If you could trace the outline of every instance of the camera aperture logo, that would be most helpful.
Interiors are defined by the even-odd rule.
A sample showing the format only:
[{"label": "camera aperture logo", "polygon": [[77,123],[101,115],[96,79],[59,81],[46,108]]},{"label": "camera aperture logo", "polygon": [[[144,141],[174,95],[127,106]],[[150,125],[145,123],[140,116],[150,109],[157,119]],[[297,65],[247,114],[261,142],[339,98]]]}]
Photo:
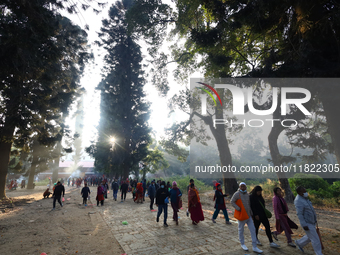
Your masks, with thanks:
[{"label": "camera aperture logo", "polygon": [[[303,104],[308,102],[311,98],[311,94],[310,91],[304,88],[294,87],[281,87],[281,115],[286,116],[289,111],[287,105],[295,105],[305,116],[310,116],[311,114],[305,107]],[[215,88],[205,83],[196,82],[203,85],[213,91],[219,100],[222,107],[223,106],[221,98],[215,89],[221,88],[222,89],[227,89],[231,92],[232,96],[233,115],[245,115],[245,96],[242,89],[234,85],[228,84],[215,84]],[[272,104],[270,109],[262,110],[255,109],[253,102],[253,94],[252,87],[247,88],[247,102],[249,111],[254,115],[263,116],[270,115],[274,113],[278,106],[278,87],[272,87]],[[296,120],[292,119],[282,119],[284,120],[276,119],[252,119],[247,121],[248,127],[262,127],[265,122],[271,122],[272,128],[275,121],[280,121],[283,127],[294,127],[298,124]],[[207,93],[205,94],[201,94],[201,105],[202,115],[207,115],[207,94],[213,99],[215,106],[217,106],[216,100],[213,96],[207,89],[200,87],[195,87]],[[228,121],[227,119],[214,119],[214,127],[219,124],[228,125],[231,127],[234,125],[241,125],[246,126],[246,120],[233,122],[232,120]],[[300,98],[287,98],[287,93],[302,94],[306,97]]]}]

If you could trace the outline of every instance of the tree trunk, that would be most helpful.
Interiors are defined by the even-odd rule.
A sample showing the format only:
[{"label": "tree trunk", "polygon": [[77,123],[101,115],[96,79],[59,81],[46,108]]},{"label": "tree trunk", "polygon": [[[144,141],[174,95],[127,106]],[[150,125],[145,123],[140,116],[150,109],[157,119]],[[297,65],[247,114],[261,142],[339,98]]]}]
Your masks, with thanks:
[{"label": "tree trunk", "polygon": [[[232,159],[226,135],[225,125],[216,125],[216,128],[214,128],[212,123],[209,123],[210,130],[211,130],[216,141],[219,153],[220,163],[221,161],[221,167],[226,166],[232,166]],[[226,194],[232,194],[238,189],[238,185],[235,176],[236,175],[232,172],[227,172],[223,173],[223,182]],[[222,106],[218,104],[216,108],[216,119],[224,119],[223,108]],[[219,89],[219,94],[223,95],[223,90]],[[223,102],[223,98],[222,96],[222,100]]]},{"label": "tree trunk", "polygon": [[6,198],[6,183],[8,171],[8,165],[10,160],[10,156],[12,143],[13,135],[15,127],[13,126],[8,126],[5,122],[5,126],[2,129],[1,135],[0,137],[2,142],[0,142],[0,199],[5,198]]},{"label": "tree trunk", "polygon": [[10,142],[7,143],[5,142],[1,143],[0,144],[0,188],[0,199],[5,198],[6,198],[6,183],[8,171],[8,167],[10,156],[11,147],[12,143]]},{"label": "tree trunk", "polygon": [[56,158],[54,160],[53,169],[52,178],[52,182],[55,183],[56,183],[58,179],[59,165],[60,157],[62,149],[61,141],[59,141],[58,143],[57,141],[56,154]]},{"label": "tree trunk", "polygon": [[325,89],[324,93],[321,97],[322,102],[327,121],[328,130],[331,137],[332,143],[334,147],[334,152],[336,156],[337,160],[337,161],[340,165],[340,134],[339,130],[340,124],[339,112],[340,104],[340,86],[337,84],[335,84],[330,88]]},{"label": "tree trunk", "polygon": [[36,165],[35,163],[33,166],[33,162],[30,169],[30,172],[28,180],[27,189],[34,189],[34,184],[33,186],[35,173]]},{"label": "tree trunk", "polygon": [[[232,159],[225,132],[222,132],[218,131],[214,136],[216,140],[219,153],[220,163],[221,161],[221,167],[226,166],[228,167],[229,165],[232,166]],[[223,182],[225,190],[225,194],[232,194],[238,189],[238,185],[235,176],[236,175],[232,172],[226,172],[224,173],[223,174]],[[218,125],[221,126],[223,125]]]},{"label": "tree trunk", "polygon": [[[268,137],[269,147],[270,152],[274,166],[280,166],[281,164],[281,155],[278,148],[277,141],[280,134],[284,129],[284,128],[280,123],[279,121],[275,121],[270,133]],[[293,194],[289,183],[284,172],[277,171],[277,175],[281,189],[284,191],[285,195],[285,200],[290,203],[293,203],[294,199],[294,195]],[[279,111],[275,111],[273,115],[273,119],[278,119],[280,118],[279,113]]]}]

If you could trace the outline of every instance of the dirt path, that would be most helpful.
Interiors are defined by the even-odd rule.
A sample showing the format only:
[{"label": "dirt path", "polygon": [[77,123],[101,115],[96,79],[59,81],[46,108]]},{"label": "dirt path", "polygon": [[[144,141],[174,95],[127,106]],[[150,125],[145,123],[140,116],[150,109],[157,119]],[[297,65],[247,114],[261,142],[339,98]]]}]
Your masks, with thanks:
[{"label": "dirt path", "polygon": [[[125,252],[129,254],[229,254],[241,255],[253,253],[241,251],[237,235],[237,224],[225,226],[222,214],[215,225],[210,221],[213,211],[213,191],[201,195],[201,200],[206,220],[197,226],[193,226],[185,214],[185,209],[180,211],[180,226],[175,226],[171,220],[172,210],[169,206],[169,227],[165,228],[160,224],[155,222],[156,212],[150,212],[148,198],[143,205],[138,205],[133,202],[129,193],[126,203],[114,202],[110,194],[103,207],[90,206],[86,207],[81,204],[80,189],[66,187],[66,200],[62,209],[58,204],[55,211],[51,211],[53,199],[42,199],[42,194],[45,187],[37,187],[34,191],[22,190],[13,191],[6,195],[15,199],[12,204],[0,204],[0,255],[40,255],[43,251],[49,255],[70,254],[108,254],[119,255]],[[319,223],[325,247],[324,254],[329,255],[340,254],[340,210],[317,209]],[[278,250],[269,248],[267,244],[267,238],[264,231],[260,231],[259,238],[265,246],[259,247],[264,250],[266,254],[302,254],[297,250],[286,246],[286,240],[284,235],[279,236],[279,244],[283,247]],[[289,215],[292,220],[299,224],[293,204],[289,204]],[[293,239],[297,239],[305,233],[301,228],[293,234]],[[306,254],[314,254],[311,244],[305,247]],[[231,218],[233,214],[232,206],[227,203]],[[249,246],[250,237],[246,229],[246,242]],[[121,225],[124,220],[129,222],[128,226]],[[271,204],[267,203],[267,208],[271,210]],[[274,226],[274,218],[269,221]],[[186,201],[183,204],[186,209]],[[91,188],[93,192],[96,188]]]},{"label": "dirt path", "polygon": [[[340,254],[340,209],[315,208],[317,214],[319,227],[322,235],[322,238],[325,249],[322,253],[331,255]],[[289,210],[289,216],[299,227],[298,231],[293,229],[294,235],[292,235],[293,240],[301,238],[305,233],[301,227],[297,216],[294,204],[288,204]],[[202,205],[206,210],[206,212],[213,213],[213,201],[214,192],[208,192],[201,195],[201,199]],[[275,218],[274,213],[273,216],[270,220],[270,223],[272,230],[275,230]],[[270,210],[273,213],[272,205],[270,200],[266,202],[266,208]],[[283,232],[279,237],[279,240],[285,241],[285,236]],[[305,249],[306,250],[314,251],[310,243]],[[234,211],[231,205],[227,199],[227,208]],[[263,238],[266,239],[265,232],[266,231],[262,231]],[[234,214],[230,214],[231,216]]]},{"label": "dirt path", "polygon": [[58,203],[55,211],[51,211],[53,199],[42,199],[42,194],[45,187],[37,187],[33,192],[25,189],[9,192],[6,196],[14,198],[14,205],[9,208],[4,209],[5,205],[0,205],[0,250],[2,255],[6,255],[41,254],[43,251],[49,255],[70,254],[106,254],[119,255],[123,253],[123,250],[115,239],[95,207],[81,205],[80,189],[70,187],[66,187],[65,199],[70,198],[64,202],[64,206],[62,209]]}]

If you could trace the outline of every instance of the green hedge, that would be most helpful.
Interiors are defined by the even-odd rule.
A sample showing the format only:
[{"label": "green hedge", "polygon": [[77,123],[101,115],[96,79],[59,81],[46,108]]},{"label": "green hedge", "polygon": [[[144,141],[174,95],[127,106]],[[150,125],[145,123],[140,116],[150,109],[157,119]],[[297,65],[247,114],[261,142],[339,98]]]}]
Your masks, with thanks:
[{"label": "green hedge", "polygon": [[165,178],[164,180],[165,182],[170,181],[171,186],[172,184],[172,182],[175,181],[177,182],[178,187],[182,192],[183,193],[187,193],[187,186],[189,185],[190,181],[190,179],[194,179],[195,185],[198,188],[199,192],[203,192],[208,191],[213,189],[212,186],[210,187],[204,184],[205,183],[201,181],[196,179],[189,176],[184,176],[186,177],[180,176],[172,176],[174,177]]},{"label": "green hedge", "polygon": [[340,181],[333,182],[332,186],[325,180],[320,177],[316,175],[309,175],[300,173],[295,175],[294,174],[294,178],[289,178],[289,182],[294,195],[297,195],[296,190],[297,186],[302,186],[306,188],[307,192],[309,193],[309,197],[313,204],[325,206],[330,207],[340,207]]}]

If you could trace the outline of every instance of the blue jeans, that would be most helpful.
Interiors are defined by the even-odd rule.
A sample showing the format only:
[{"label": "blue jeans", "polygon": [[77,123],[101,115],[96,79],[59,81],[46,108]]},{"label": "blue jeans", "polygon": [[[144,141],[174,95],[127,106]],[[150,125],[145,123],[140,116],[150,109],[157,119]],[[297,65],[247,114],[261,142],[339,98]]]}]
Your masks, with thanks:
[{"label": "blue jeans", "polygon": [[118,190],[113,190],[113,197],[116,201],[117,197]]},{"label": "blue jeans", "polygon": [[[219,213],[220,209],[218,209],[218,205],[216,205],[216,209],[213,215],[213,217],[214,221],[217,217]],[[229,221],[228,213],[226,209],[224,209],[223,211],[222,209],[226,222],[230,222]]]},{"label": "blue jeans", "polygon": [[162,204],[164,205],[158,205],[158,209],[157,218],[159,218],[162,213],[163,209],[164,211],[164,223],[166,223],[167,219],[167,213],[168,205],[166,204]]}]

